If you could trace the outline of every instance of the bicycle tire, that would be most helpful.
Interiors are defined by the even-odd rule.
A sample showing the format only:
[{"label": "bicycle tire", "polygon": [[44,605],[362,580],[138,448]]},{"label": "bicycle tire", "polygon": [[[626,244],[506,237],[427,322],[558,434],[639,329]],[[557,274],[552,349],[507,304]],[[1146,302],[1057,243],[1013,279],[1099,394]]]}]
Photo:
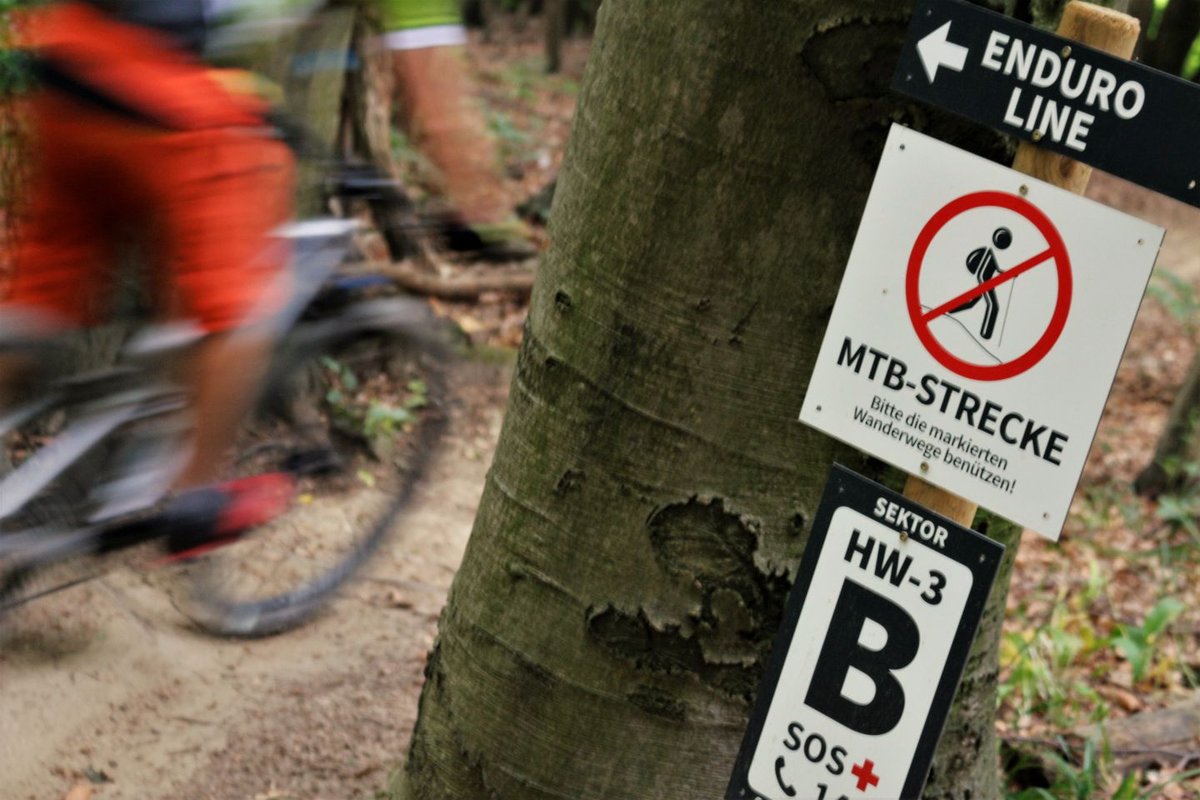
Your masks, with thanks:
[{"label": "bicycle tire", "polygon": [[[426,402],[419,411],[420,421],[402,441],[403,456],[378,469],[364,466],[369,460],[362,452],[344,452],[363,445],[335,427],[328,437],[343,461],[335,474],[302,479],[298,495],[286,514],[231,544],[193,561],[184,568],[186,594],[177,604],[182,612],[205,631],[224,636],[252,638],[275,634],[295,627],[311,619],[388,539],[437,449],[446,420],[445,374],[448,350],[429,328],[415,325],[347,331],[344,321],[334,320],[301,326],[270,373],[269,387],[257,417],[279,420],[290,391],[279,389],[297,380],[310,381],[314,372],[329,368],[325,359],[346,359],[356,348],[373,347],[392,360],[404,360],[393,347],[421,363]],[[286,422],[290,436],[310,436],[294,418]],[[331,430],[328,407],[322,411],[324,430]],[[284,458],[296,455],[285,446],[279,454]],[[334,532],[344,534],[332,542]],[[357,514],[369,505],[369,513]]]}]

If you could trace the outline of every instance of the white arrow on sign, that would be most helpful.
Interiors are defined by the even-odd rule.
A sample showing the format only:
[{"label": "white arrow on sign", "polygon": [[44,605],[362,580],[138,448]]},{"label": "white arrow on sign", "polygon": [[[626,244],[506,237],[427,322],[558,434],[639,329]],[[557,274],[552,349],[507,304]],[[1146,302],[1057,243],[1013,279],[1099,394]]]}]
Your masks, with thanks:
[{"label": "white arrow on sign", "polygon": [[917,45],[919,55],[931,83],[935,80],[936,74],[939,66],[943,66],[958,72],[963,71],[969,51],[967,47],[952,43],[947,39],[951,24],[949,21],[920,40]]}]

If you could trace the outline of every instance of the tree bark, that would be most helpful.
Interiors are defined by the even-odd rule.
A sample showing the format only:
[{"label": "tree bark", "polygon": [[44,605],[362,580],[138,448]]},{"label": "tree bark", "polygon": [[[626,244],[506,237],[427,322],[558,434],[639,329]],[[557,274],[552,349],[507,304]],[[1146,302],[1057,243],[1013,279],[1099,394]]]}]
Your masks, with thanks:
[{"label": "tree bark", "polygon": [[1147,35],[1154,13],[1154,0],[1132,0],[1128,9],[1128,13],[1139,20],[1141,26],[1142,36],[1135,50],[1134,58],[1145,62],[1145,56],[1149,43]]},{"label": "tree bark", "polygon": [[[391,791],[399,800],[624,800],[717,798],[724,790],[829,466],[835,460],[871,472],[863,457],[798,424],[796,417],[889,125],[896,120],[1007,161],[1000,137],[894,97],[887,89],[911,9],[891,1],[786,0],[756,4],[611,0],[604,4],[552,215],[552,248],[539,271],[504,428],[468,548],[427,666],[420,718],[407,763]],[[997,643],[1011,559],[996,584],[951,723],[936,760],[930,797],[990,800],[1000,795],[993,737]],[[1013,542],[1014,527],[985,517],[989,534]]]},{"label": "tree bark", "polygon": [[1167,420],[1149,464],[1139,473],[1134,482],[1135,491],[1144,496],[1155,497],[1165,492],[1178,490],[1183,487],[1189,477],[1177,468],[1196,452],[1198,444],[1196,440],[1196,422],[1197,410],[1200,406],[1200,355],[1193,359],[1171,406]]},{"label": "tree bark", "polygon": [[562,54],[562,46],[565,30],[565,0],[545,0],[543,13],[546,66],[546,73],[555,74],[561,70]]}]

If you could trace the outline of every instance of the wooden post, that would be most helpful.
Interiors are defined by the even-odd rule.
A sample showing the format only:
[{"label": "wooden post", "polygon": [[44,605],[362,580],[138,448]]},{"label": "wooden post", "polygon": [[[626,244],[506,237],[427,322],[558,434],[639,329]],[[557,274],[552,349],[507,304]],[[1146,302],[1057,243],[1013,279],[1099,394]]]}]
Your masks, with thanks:
[{"label": "wooden post", "polygon": [[[1072,0],[1065,9],[1057,31],[1058,35],[1075,40],[1124,59],[1130,59],[1137,43],[1140,27],[1139,21],[1132,16],[1078,0]],[[1013,164],[1014,169],[1077,194],[1085,193],[1091,174],[1091,167],[1023,141],[1019,146]],[[904,495],[964,526],[972,526],[978,505],[932,485],[915,475],[909,475],[904,491]]]}]

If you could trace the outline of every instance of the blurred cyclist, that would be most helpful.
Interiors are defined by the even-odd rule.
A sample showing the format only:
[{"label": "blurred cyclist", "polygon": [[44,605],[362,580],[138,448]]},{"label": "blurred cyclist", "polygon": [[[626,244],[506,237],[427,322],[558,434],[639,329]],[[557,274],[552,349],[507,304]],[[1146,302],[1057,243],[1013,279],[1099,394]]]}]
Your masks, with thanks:
[{"label": "blurred cyclist", "polygon": [[[213,492],[185,492],[212,482],[257,391],[271,344],[264,326],[254,326],[282,300],[287,252],[269,231],[289,217],[294,159],[264,120],[268,104],[253,91],[254,81],[247,73],[212,69],[202,58],[214,27],[233,10],[234,0],[75,0],[51,3],[32,13],[28,25],[40,86],[29,103],[33,159],[26,203],[19,222],[7,308],[36,312],[39,327],[49,331],[89,324],[105,316],[116,246],[135,237],[156,265],[154,287],[160,313],[197,321],[207,331],[186,371],[196,415],[193,449],[175,485],[176,504],[188,512],[201,496],[201,516],[212,513]],[[381,0],[408,120],[441,173],[459,214],[448,226],[460,247],[499,258],[529,255],[526,230],[504,206],[492,148],[478,110],[470,107],[459,46],[464,40],[453,0]],[[255,503],[269,509],[279,500],[279,484],[224,486],[216,501],[244,509],[237,518],[253,522]],[[11,358],[0,364],[0,389],[11,390],[18,368]]]},{"label": "blurred cyclist", "polygon": [[[106,315],[115,246],[135,237],[156,266],[152,288],[162,314],[194,320],[206,331],[186,371],[196,413],[193,449],[175,484],[178,491],[213,482],[257,389],[271,344],[263,328],[253,325],[281,302],[287,251],[269,232],[289,217],[293,163],[290,153],[264,122],[265,102],[242,87],[241,75],[210,70],[201,59],[212,16],[209,4],[199,0],[94,0],[52,3],[32,13],[28,26],[40,87],[29,100],[32,160],[27,199],[18,226],[8,308],[35,314],[39,328],[49,331],[89,324]],[[280,486],[269,484],[231,487],[216,499],[230,506],[276,503]],[[0,381],[11,391],[17,370],[11,360],[0,371]]]}]

